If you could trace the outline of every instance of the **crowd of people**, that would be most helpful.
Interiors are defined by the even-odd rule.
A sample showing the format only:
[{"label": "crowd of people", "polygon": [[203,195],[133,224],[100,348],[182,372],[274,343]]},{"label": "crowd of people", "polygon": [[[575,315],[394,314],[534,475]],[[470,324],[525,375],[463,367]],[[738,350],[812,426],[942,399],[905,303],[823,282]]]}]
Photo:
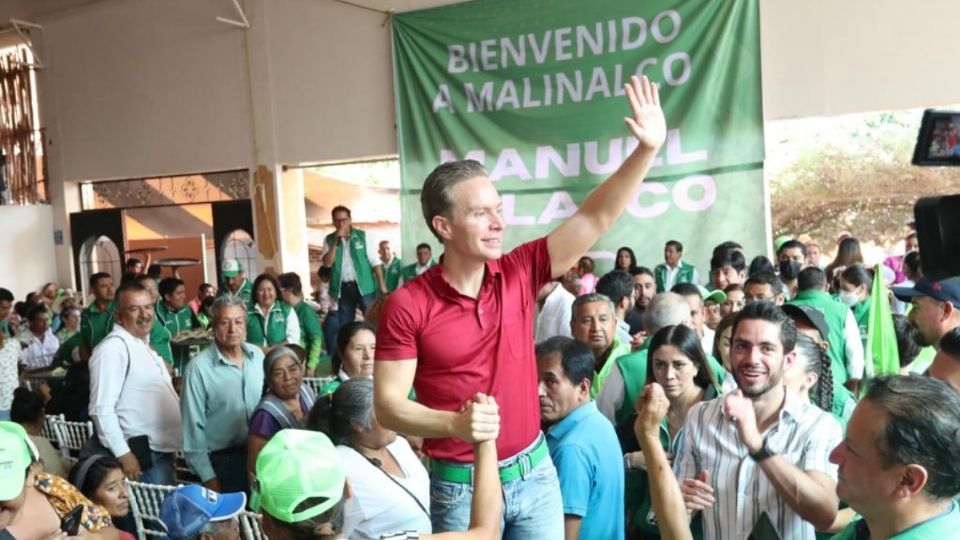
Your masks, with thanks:
[{"label": "crowd of people", "polygon": [[[415,263],[403,265],[387,242],[372,243],[341,205],[331,211],[335,231],[326,237],[317,296],[308,300],[298,274],[262,274],[249,281],[239,260],[222,260],[219,287],[203,283],[189,301],[183,280],[142,273],[148,265],[133,260],[116,288],[109,274],[91,275],[87,303],[50,283],[18,304],[9,290],[0,293],[0,540],[63,540],[62,518],[78,507],[83,535],[114,539],[135,534],[125,480],[174,486],[178,452],[198,482],[177,488],[163,502],[160,516],[169,537],[237,539],[239,512],[256,511],[270,540],[329,538],[542,538],[546,539],[763,538],[772,530],[783,539],[950,538],[960,529],[960,461],[960,280],[925,278],[913,230],[905,238],[905,253],[867,267],[855,236],[843,234],[828,265],[820,244],[805,236],[777,238],[775,260],[749,256],[735,240],[716,246],[703,273],[685,259],[681,240],[665,243],[662,263],[644,266],[628,245],[618,250],[610,273],[583,255],[616,220],[639,187],[666,135],[656,87],[635,77],[625,89],[631,113],[625,122],[639,144],[615,173],[590,193],[577,212],[548,235],[504,253],[500,197],[480,164],[471,160],[442,163],[427,177],[421,196],[424,218],[444,253],[436,263],[429,243],[417,245]],[[41,434],[46,414],[91,421],[96,429],[70,466]],[[62,384],[23,388],[19,382],[52,367],[67,371]],[[177,337],[199,328],[209,329],[210,344],[196,351],[179,345]],[[317,392],[304,379],[328,376]],[[888,333],[893,347],[876,345]]]}]

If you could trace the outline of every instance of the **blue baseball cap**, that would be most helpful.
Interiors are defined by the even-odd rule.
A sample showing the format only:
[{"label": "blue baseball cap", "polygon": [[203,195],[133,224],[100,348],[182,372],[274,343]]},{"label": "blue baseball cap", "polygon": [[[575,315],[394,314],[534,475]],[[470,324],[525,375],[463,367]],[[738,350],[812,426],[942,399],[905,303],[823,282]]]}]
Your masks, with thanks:
[{"label": "blue baseball cap", "polygon": [[915,297],[922,296],[929,296],[941,302],[948,302],[954,305],[955,307],[960,308],[960,277],[949,278],[939,281],[933,281],[923,276],[913,287],[893,287],[892,290],[895,296],[902,301],[909,302]]},{"label": "blue baseball cap", "polygon": [[169,538],[176,539],[182,539],[197,535],[202,528],[209,522],[224,521],[235,517],[246,507],[246,495],[242,492],[221,494],[196,484],[180,487],[166,496],[161,505],[159,517],[167,531]]}]

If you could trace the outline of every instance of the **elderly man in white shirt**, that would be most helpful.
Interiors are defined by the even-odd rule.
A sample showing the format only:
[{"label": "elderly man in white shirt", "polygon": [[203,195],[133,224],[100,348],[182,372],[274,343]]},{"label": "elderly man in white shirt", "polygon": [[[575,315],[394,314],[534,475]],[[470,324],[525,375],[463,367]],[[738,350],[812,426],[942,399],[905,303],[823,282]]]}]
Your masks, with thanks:
[{"label": "elderly man in white shirt", "polygon": [[[173,465],[175,452],[182,448],[182,427],[178,397],[172,385],[171,377],[163,360],[149,347],[148,338],[154,319],[154,306],[147,291],[140,284],[130,283],[120,287],[116,294],[113,330],[97,345],[90,360],[90,415],[95,425],[99,441],[117,457],[127,478],[147,483],[172,485],[174,481]],[[138,457],[129,443],[132,438],[146,436],[151,464],[148,468],[141,460],[147,459],[145,448]]]},{"label": "elderly man in white shirt", "polygon": [[50,311],[43,305],[38,305],[31,308],[27,315],[28,323],[28,331],[23,333],[20,338],[27,346],[20,351],[18,362],[28,371],[41,370],[50,367],[54,356],[61,344],[49,326]]}]

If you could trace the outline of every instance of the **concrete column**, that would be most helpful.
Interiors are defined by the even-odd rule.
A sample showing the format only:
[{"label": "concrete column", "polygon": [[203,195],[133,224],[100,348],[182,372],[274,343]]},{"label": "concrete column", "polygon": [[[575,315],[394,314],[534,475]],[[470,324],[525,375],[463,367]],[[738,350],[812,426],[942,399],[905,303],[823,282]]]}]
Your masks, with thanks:
[{"label": "concrete column", "polygon": [[309,256],[306,235],[305,199],[302,172],[298,170],[285,171],[278,157],[277,130],[274,108],[275,95],[269,53],[269,8],[266,0],[247,1],[247,14],[252,28],[245,30],[244,42],[248,71],[253,139],[251,175],[251,194],[259,266],[264,272],[298,272],[307,290],[310,282]]}]

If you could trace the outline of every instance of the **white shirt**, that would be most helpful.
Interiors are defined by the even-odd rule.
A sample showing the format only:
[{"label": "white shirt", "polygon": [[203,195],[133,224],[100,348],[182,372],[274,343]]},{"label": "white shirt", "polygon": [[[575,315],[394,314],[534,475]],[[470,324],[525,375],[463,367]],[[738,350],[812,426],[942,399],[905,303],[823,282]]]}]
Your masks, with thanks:
[{"label": "white shirt", "polygon": [[[674,468],[680,482],[688,478],[696,478],[704,468],[710,472],[710,484],[715,490],[715,504],[703,512],[704,540],[737,539],[747,538],[761,513],[766,511],[783,538],[794,540],[815,540],[815,528],[787,506],[759,465],[750,458],[734,424],[723,412],[725,397],[697,404],[691,408],[685,421],[683,449]],[[828,454],[842,439],[841,425],[832,416],[787,389],[785,402],[777,422],[763,434],[769,449],[804,471],[819,471],[836,481],[838,467],[828,462]]]},{"label": "white shirt", "polygon": [[[711,355],[713,350],[713,346],[715,339],[715,332],[711,329],[704,323],[703,328],[703,336],[701,339],[701,346],[706,355]],[[719,362],[720,360],[719,358],[715,359]]]},{"label": "white shirt", "polygon": [[576,297],[565,289],[561,284],[557,284],[554,289],[547,297],[537,318],[535,334],[535,342],[539,343],[554,336],[561,336],[572,337],[570,326],[572,315],[572,305]]},{"label": "white shirt", "polygon": [[[665,263],[666,268],[667,270],[665,278],[665,291],[670,291],[676,283],[679,272],[682,265],[682,261],[678,261],[677,267],[672,267]],[[694,268],[692,274],[692,279],[691,283],[698,284],[700,283],[698,272],[696,268]]]},{"label": "white shirt", "polygon": [[[345,239],[334,236],[332,240],[339,240],[340,244],[339,249],[343,251],[341,271],[340,270],[341,283],[355,281],[357,280],[356,273],[351,255],[350,238]],[[376,249],[372,249],[376,244],[368,241],[365,249],[369,263],[371,268],[382,265],[382,262]],[[324,250],[320,257],[325,255],[333,247],[325,241]]]},{"label": "white shirt", "polygon": [[30,331],[25,332],[22,337],[27,343],[27,347],[21,350],[19,354],[19,362],[26,370],[33,370],[47,368],[52,364],[53,358],[58,349],[60,344],[58,339],[49,327],[44,334],[42,341]]},{"label": "white shirt", "polygon": [[0,349],[0,411],[9,411],[11,407],[14,392],[19,385],[18,374],[18,355],[21,349],[19,341],[16,338],[6,337],[3,345]]},{"label": "white shirt", "polygon": [[844,328],[845,354],[848,377],[854,379],[862,379],[865,367],[865,355],[858,324],[852,310],[847,310],[847,316]]},{"label": "white shirt", "polygon": [[[425,509],[430,510],[430,496],[429,477],[424,467],[403,437],[398,436],[395,441],[386,447],[400,466],[405,478],[389,476],[385,471],[375,466],[355,450],[342,444],[336,447],[354,495],[347,500],[344,512],[344,536],[351,539],[380,539],[382,535],[398,531],[416,531],[430,534],[432,530],[430,518],[411,496],[411,492]],[[407,488],[410,493],[406,492],[390,478]]]},{"label": "white shirt", "polygon": [[147,434],[151,450],[163,453],[171,453],[182,448],[182,425],[178,398],[163,360],[142,340],[135,337],[119,324],[115,324],[112,331],[94,348],[90,361],[90,416],[96,426],[100,442],[118,457],[130,451],[126,439]]}]

